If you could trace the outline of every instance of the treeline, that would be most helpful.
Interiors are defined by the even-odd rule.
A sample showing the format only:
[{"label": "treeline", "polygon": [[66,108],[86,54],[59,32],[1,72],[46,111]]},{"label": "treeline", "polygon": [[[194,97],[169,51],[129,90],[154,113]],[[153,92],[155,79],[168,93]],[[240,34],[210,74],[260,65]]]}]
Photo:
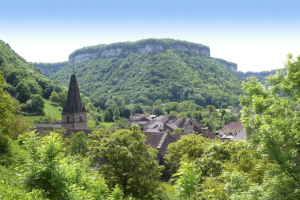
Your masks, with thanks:
[{"label": "treeline", "polygon": [[0,70],[4,72],[4,75],[6,84],[4,88],[6,91],[20,103],[21,111],[23,115],[45,115],[43,110],[44,106],[43,98],[48,99],[53,91],[54,91],[62,95],[66,96],[66,88],[46,78],[42,75],[40,71],[31,64],[27,62],[21,57],[14,52],[9,46],[9,45],[0,40]]},{"label": "treeline", "polygon": [[246,72],[245,73],[240,71],[239,71],[236,73],[239,78],[243,81],[247,81],[247,78],[250,77],[256,77],[258,81],[264,84],[267,84],[266,79],[269,75],[275,75],[277,71],[284,71],[285,74],[285,69],[276,69],[274,70],[267,71],[255,72],[250,72],[252,71]]}]

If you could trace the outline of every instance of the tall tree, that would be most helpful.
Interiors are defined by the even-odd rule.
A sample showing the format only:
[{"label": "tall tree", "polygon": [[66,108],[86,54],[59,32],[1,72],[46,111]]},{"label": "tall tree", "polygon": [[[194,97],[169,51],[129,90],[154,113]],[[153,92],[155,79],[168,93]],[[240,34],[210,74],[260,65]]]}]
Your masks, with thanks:
[{"label": "tall tree", "polygon": [[[255,146],[262,157],[280,167],[282,174],[278,176],[284,182],[288,181],[290,185],[288,190],[293,192],[287,196],[280,194],[286,198],[294,198],[299,199],[300,197],[299,187],[300,181],[300,145],[300,126],[299,122],[300,112],[299,108],[300,98],[300,56],[294,59],[290,53],[287,57],[286,68],[286,75],[282,72],[277,72],[277,76],[270,76],[268,81],[271,86],[267,89],[262,86],[255,78],[250,78],[247,83],[243,83],[243,86],[247,94],[240,97],[241,103],[244,107],[242,117],[242,121],[245,128],[251,139],[251,143]],[[284,190],[278,188],[276,192],[284,192]]]},{"label": "tall tree", "polygon": [[97,134],[91,134],[92,143],[91,144],[92,154],[97,158],[103,158],[101,159],[93,159],[98,162],[100,171],[104,176],[109,186],[112,188],[119,184],[125,196],[133,195],[131,196],[140,199],[153,199],[159,187],[158,180],[160,178],[162,167],[159,166],[157,161],[155,160],[157,151],[153,149],[149,146],[145,146],[146,136],[140,132],[140,128],[137,126],[133,126],[132,131],[128,130],[119,130],[108,137],[103,131]]}]

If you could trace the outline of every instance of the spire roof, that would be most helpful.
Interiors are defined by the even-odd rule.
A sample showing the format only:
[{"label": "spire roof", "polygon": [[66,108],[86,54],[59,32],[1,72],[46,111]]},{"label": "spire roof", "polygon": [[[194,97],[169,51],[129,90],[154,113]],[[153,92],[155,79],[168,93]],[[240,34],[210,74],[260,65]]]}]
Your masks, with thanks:
[{"label": "spire roof", "polygon": [[71,76],[71,77],[68,94],[67,98],[66,107],[64,107],[64,113],[74,113],[85,112],[85,110],[83,106],[82,105],[79,90],[76,78],[76,75],[73,73]]}]

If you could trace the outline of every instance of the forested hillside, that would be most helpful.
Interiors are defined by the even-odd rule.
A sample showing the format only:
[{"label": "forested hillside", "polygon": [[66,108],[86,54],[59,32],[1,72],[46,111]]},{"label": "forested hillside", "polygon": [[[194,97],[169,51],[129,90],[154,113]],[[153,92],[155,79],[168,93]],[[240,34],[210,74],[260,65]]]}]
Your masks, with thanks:
[{"label": "forested hillside", "polygon": [[[199,105],[204,106],[212,104],[218,107],[226,107],[230,105],[236,106],[238,103],[238,97],[241,92],[241,82],[235,74],[227,69],[219,62],[215,59],[205,55],[208,51],[209,56],[209,48],[203,45],[167,39],[169,40],[144,40],[130,44],[129,42],[125,43],[118,43],[110,45],[107,51],[111,48],[122,49],[117,56],[109,56],[103,54],[104,45],[81,49],[76,51],[70,55],[70,61],[74,60],[74,55],[85,53],[98,52],[93,59],[73,65],[70,63],[51,77],[51,79],[66,86],[68,85],[69,77],[74,68],[80,88],[81,92],[92,99],[111,99],[117,102],[121,102],[125,101],[126,104],[135,103],[141,103],[144,105],[152,105],[156,100],[180,102],[186,100],[194,100]],[[149,47],[161,48],[165,50],[157,50],[156,52],[142,53],[141,48],[148,43],[151,45],[158,45]],[[199,53],[203,50],[203,54]]]},{"label": "forested hillside", "polygon": [[41,72],[12,50],[9,45],[0,40],[0,70],[4,72],[6,84],[4,88],[10,95],[20,102],[20,106],[22,110],[22,114],[27,115],[44,115],[43,106],[43,101],[42,97],[48,99],[53,91],[60,93],[65,95],[65,87],[55,83],[42,75]]}]

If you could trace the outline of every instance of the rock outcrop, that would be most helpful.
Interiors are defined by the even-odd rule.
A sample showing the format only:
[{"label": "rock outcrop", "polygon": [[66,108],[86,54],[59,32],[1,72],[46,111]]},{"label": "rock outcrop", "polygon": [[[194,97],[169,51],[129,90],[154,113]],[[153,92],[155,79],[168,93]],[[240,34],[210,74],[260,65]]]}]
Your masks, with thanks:
[{"label": "rock outcrop", "polygon": [[111,49],[105,50],[101,52],[101,56],[106,58],[114,56],[118,56],[122,53],[122,49],[121,48],[117,48],[115,49]]},{"label": "rock outcrop", "polygon": [[235,63],[229,62],[225,60],[217,58],[215,58],[217,61],[221,63],[224,67],[233,72],[237,72],[237,64]]},{"label": "rock outcrop", "polygon": [[77,55],[75,57],[71,57],[70,60],[70,62],[74,64],[78,64],[91,59],[95,59],[97,57],[98,53],[85,53]]},{"label": "rock outcrop", "polygon": [[148,44],[142,47],[138,48],[138,51],[137,52],[141,54],[156,52],[164,51],[165,49],[161,46],[163,45],[157,44]]},{"label": "rock outcrop", "polygon": [[190,48],[184,45],[180,44],[177,44],[173,46],[173,47],[178,49],[182,51],[190,51],[194,53],[200,55],[198,54],[204,55],[210,57],[210,51],[207,49],[203,49],[192,47],[194,48]]}]

